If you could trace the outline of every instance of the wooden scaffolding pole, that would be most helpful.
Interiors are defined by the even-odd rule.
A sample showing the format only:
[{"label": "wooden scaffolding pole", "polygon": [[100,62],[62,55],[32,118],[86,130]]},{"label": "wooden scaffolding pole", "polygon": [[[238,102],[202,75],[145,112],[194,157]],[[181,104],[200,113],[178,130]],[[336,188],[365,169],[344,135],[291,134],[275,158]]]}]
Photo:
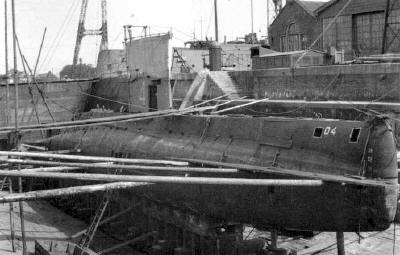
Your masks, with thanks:
[{"label": "wooden scaffolding pole", "polygon": [[[15,102],[15,130],[17,150],[19,149],[19,142],[20,144],[19,138],[18,127],[19,129],[18,122],[18,110],[19,106],[18,102],[19,98],[18,91],[18,79],[17,56],[16,33],[15,10],[15,0],[12,0],[12,16],[13,38],[13,44],[14,66],[14,80]],[[23,255],[27,255],[27,250],[25,233],[24,216],[23,203],[21,200],[19,203],[20,214],[21,226],[21,237],[22,241],[23,249],[22,251]],[[19,192],[21,193],[23,192],[22,183],[22,178],[20,177],[18,178]],[[18,165],[18,170],[20,170],[20,165]]]},{"label": "wooden scaffolding pole", "polygon": [[27,201],[58,197],[62,196],[88,193],[92,193],[101,191],[118,190],[124,189],[133,188],[145,185],[149,185],[148,183],[130,182],[115,182],[113,183],[102,184],[79,186],[47,190],[32,191],[23,193],[16,193],[7,195],[0,197],[0,202],[4,203],[6,202]]},{"label": "wooden scaffolding pole", "polygon": [[43,158],[50,159],[48,158],[57,159],[71,160],[80,161],[85,161],[108,162],[124,163],[135,164],[152,164],[152,165],[156,164],[165,165],[184,166],[188,166],[188,162],[175,161],[171,160],[164,160],[142,159],[119,158],[111,157],[87,156],[58,154],[37,152],[20,152],[4,151],[0,151],[0,156],[19,156],[24,157]]},{"label": "wooden scaffolding pole", "polygon": [[[5,110],[6,118],[6,125],[9,126],[10,124],[10,105],[9,82],[9,78],[8,57],[8,19],[7,10],[8,12],[7,0],[4,0],[4,13],[5,35],[5,69],[6,81],[5,79],[6,87],[6,112]],[[11,241],[12,251],[15,252],[15,240],[14,219],[14,203],[10,202],[9,205],[10,209],[9,213],[10,219],[10,235]],[[10,178],[8,178],[9,188],[9,192],[13,194],[12,186],[12,182]]]},{"label": "wooden scaffolding pole", "polygon": [[188,184],[211,185],[224,185],[247,186],[301,186],[318,187],[323,185],[323,181],[319,180],[310,180],[276,179],[258,179],[236,178],[225,178],[203,177],[192,177],[170,176],[159,176],[137,175],[125,175],[103,174],[72,173],[34,172],[30,172],[8,171],[0,171],[0,176],[19,177],[41,178],[60,179],[95,181],[114,182],[141,182],[152,183],[175,184]]},{"label": "wooden scaffolding pole", "polygon": [[336,232],[337,246],[337,254],[340,255],[345,255],[345,251],[344,238],[344,233],[342,232]]},{"label": "wooden scaffolding pole", "polygon": [[19,164],[42,165],[50,166],[79,167],[83,169],[106,169],[129,170],[134,170],[157,171],[165,171],[188,172],[213,173],[237,173],[238,171],[237,169],[227,168],[212,168],[190,167],[181,167],[159,166],[153,166],[131,165],[123,165],[115,164],[107,162],[101,163],[81,163],[67,162],[45,161],[34,160],[12,159],[0,159],[0,162],[14,163]]}]

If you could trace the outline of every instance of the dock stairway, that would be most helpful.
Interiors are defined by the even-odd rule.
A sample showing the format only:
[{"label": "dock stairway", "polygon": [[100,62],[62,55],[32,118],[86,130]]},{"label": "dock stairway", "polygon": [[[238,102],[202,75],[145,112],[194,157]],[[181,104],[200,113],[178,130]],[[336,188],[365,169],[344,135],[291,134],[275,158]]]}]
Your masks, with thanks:
[{"label": "dock stairway", "polygon": [[227,95],[231,99],[238,99],[242,96],[242,92],[238,85],[236,83],[229,74],[228,72],[224,71],[211,71],[209,74],[210,81],[223,92],[223,94]]}]

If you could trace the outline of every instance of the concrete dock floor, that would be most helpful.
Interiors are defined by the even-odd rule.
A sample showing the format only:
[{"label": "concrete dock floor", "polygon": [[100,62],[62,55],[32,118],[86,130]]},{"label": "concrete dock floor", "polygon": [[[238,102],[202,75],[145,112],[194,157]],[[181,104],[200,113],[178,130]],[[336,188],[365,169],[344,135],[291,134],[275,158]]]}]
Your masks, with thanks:
[{"label": "concrete dock floor", "polygon": [[[24,208],[25,224],[28,252],[32,253],[34,250],[34,240],[44,241],[51,240],[68,241],[69,237],[87,227],[87,224],[68,215],[44,201],[23,202]],[[370,232],[361,234],[361,239],[354,233],[345,233],[345,246],[347,255],[383,255],[400,254],[400,224],[392,225],[388,230],[381,232]],[[330,255],[337,255],[335,233],[323,232],[310,238],[298,237],[288,237],[280,236],[278,246],[282,248],[296,250],[299,255],[309,255],[313,254]],[[14,203],[14,220],[16,239],[15,243],[16,247],[16,252],[12,252],[10,237],[10,224],[9,203],[0,205],[0,255],[22,254],[22,246],[20,228],[19,208],[18,203]],[[96,234],[91,248],[96,251],[99,251],[119,243],[118,241],[107,236],[99,231]],[[269,238],[269,233],[246,228],[244,236],[249,234],[248,238]],[[138,254],[128,247],[126,247],[112,253],[114,254]],[[393,246],[395,249],[393,254]]]},{"label": "concrete dock floor", "polygon": [[[400,223],[396,224],[392,224],[390,228],[381,232],[367,232],[361,233],[361,238],[355,233],[344,233],[346,255],[400,255]],[[337,255],[336,240],[336,233],[332,232],[322,232],[312,237],[306,238],[301,236],[295,237],[291,237],[279,236],[278,247],[297,251],[297,255]],[[253,238],[265,238],[269,239],[270,237],[269,233],[261,231],[254,230],[252,234],[248,237]],[[251,231],[251,229],[247,228],[247,231]]]},{"label": "concrete dock floor", "polygon": [[[25,221],[25,226],[28,252],[30,253],[34,252],[34,241],[56,240],[67,241],[70,236],[86,228],[87,224],[68,215],[44,201],[23,202]],[[20,227],[19,208],[18,203],[14,203],[14,222],[16,239],[15,244],[16,248],[16,252],[12,252],[12,248],[10,238],[10,207],[8,203],[6,204],[0,204],[0,255],[18,254],[22,254],[22,247]],[[99,251],[108,248],[119,243],[117,240],[113,239],[98,231],[96,234],[91,246],[92,250]],[[114,254],[134,254],[135,252],[128,247],[117,250]]]}]

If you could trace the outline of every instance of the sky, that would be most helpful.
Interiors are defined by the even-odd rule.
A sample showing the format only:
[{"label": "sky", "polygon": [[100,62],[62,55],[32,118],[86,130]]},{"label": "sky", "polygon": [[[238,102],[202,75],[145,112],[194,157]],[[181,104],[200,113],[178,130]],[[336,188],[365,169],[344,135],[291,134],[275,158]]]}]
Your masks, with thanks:
[{"label": "sky", "polygon": [[[39,73],[51,71],[58,75],[63,66],[72,63],[81,3],[81,0],[15,0],[16,18],[16,30],[22,52],[32,69],[36,61],[44,29],[47,27],[47,31],[42,52],[38,66]],[[123,34],[123,25],[129,24],[136,25],[149,25],[151,33],[163,33],[172,30],[173,35],[172,46],[183,46],[184,41],[214,37],[214,21],[213,12],[214,0],[108,0],[107,4],[108,14],[109,48],[122,48]],[[225,35],[228,41],[242,38],[246,34],[251,32],[251,0],[218,0],[219,38],[222,42]],[[253,0],[254,31],[258,34],[259,39],[265,37],[267,29],[267,3],[269,3],[271,23],[274,17],[272,0]],[[4,1],[8,3],[9,16],[8,21],[9,67],[13,65],[11,28],[11,0],[4,0],[0,0],[0,73],[4,73],[5,68],[4,57],[5,53],[4,48]],[[89,36],[83,39],[80,55],[84,63],[96,65],[97,55],[100,44],[100,37]],[[101,25],[101,13],[100,0],[89,0],[87,15],[85,26],[88,29],[98,29]],[[133,35],[141,36],[141,29],[135,29]],[[18,60],[19,67],[21,62]]]}]

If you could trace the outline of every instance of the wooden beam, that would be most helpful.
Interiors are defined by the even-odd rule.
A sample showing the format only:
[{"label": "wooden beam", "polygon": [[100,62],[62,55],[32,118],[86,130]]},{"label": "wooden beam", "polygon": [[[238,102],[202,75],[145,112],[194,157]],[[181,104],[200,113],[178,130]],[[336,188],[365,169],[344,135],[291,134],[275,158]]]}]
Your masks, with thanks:
[{"label": "wooden beam", "polygon": [[51,166],[68,167],[79,167],[85,169],[103,169],[134,170],[161,171],[189,172],[212,173],[237,173],[238,171],[237,169],[219,168],[213,168],[191,167],[181,167],[159,166],[153,166],[131,165],[122,165],[106,162],[95,164],[97,163],[80,163],[68,162],[46,161],[33,160],[11,159],[0,159],[0,162],[4,162],[18,164],[41,165]]},{"label": "wooden beam", "polygon": [[205,165],[222,167],[239,169],[244,171],[262,173],[278,175],[283,176],[288,176],[292,178],[297,178],[316,179],[321,180],[325,182],[330,182],[343,184],[350,184],[366,186],[380,186],[385,187],[390,186],[399,186],[391,181],[394,181],[391,179],[386,182],[383,180],[378,180],[364,179],[354,178],[342,176],[338,176],[329,174],[318,173],[287,169],[275,167],[267,167],[244,164],[233,163],[221,162],[206,160],[197,159],[181,158],[173,157],[170,159],[176,160],[180,160]]},{"label": "wooden beam", "polygon": [[8,171],[0,171],[0,176],[17,177],[43,178],[58,179],[82,180],[91,181],[122,182],[141,182],[152,183],[175,184],[188,184],[211,185],[224,185],[247,186],[303,186],[318,187],[323,185],[322,180],[299,180],[277,179],[257,179],[235,178],[222,178],[200,177],[161,176],[152,176],[130,175],[99,174],[74,173],[30,172]]},{"label": "wooden beam", "polygon": [[83,168],[77,167],[41,167],[39,168],[29,168],[23,169],[20,171],[25,172],[59,172],[66,171],[79,170]]},{"label": "wooden beam", "polygon": [[149,185],[148,183],[130,182],[117,182],[113,183],[101,184],[94,185],[78,186],[72,187],[47,190],[34,191],[22,193],[18,193],[8,194],[0,197],[0,201],[1,203],[21,201],[36,200],[63,196],[97,192],[101,191],[116,190],[127,189],[145,185]]},{"label": "wooden beam", "polygon": [[50,159],[48,158],[57,159],[71,160],[80,161],[86,161],[109,162],[127,163],[132,164],[153,164],[151,165],[158,164],[165,165],[184,166],[188,166],[188,162],[177,161],[167,160],[140,159],[122,158],[110,157],[88,156],[73,155],[55,154],[50,153],[32,152],[24,152],[4,151],[0,151],[0,156],[17,156],[24,157],[43,158]]}]

